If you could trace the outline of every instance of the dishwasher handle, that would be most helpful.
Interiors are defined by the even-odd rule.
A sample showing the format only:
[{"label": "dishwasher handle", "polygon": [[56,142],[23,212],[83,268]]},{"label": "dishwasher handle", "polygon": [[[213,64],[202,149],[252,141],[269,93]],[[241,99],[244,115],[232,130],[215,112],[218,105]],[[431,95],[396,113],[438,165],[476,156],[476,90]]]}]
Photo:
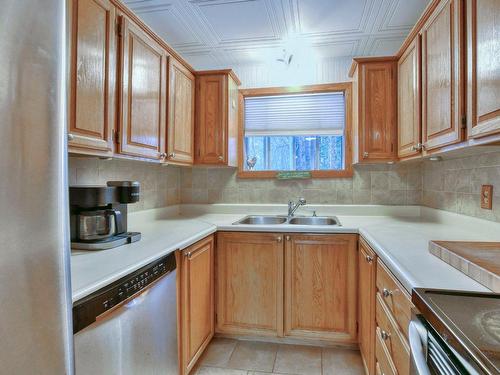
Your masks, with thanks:
[{"label": "dishwasher handle", "polygon": [[427,330],[421,322],[415,319],[419,318],[416,318],[409,323],[409,340],[410,348],[411,352],[410,375],[431,375],[430,371],[427,365],[425,349],[426,345],[426,338]]}]

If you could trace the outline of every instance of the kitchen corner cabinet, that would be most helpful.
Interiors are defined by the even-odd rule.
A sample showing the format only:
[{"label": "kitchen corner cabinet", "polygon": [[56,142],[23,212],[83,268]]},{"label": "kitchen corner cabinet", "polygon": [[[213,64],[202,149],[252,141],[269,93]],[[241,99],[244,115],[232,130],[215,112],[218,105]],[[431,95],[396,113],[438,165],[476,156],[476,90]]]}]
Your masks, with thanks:
[{"label": "kitchen corner cabinet", "polygon": [[284,335],[291,337],[349,343],[357,342],[356,332],[356,263],[357,235],[347,234],[323,235],[305,235],[295,234],[285,236],[285,305],[284,320],[285,324]]},{"label": "kitchen corner cabinet", "polygon": [[397,155],[397,63],[393,57],[387,58],[363,58],[355,59],[355,68],[351,75],[354,81],[355,92],[353,121],[354,133],[354,163],[384,162],[396,160]]},{"label": "kitchen corner cabinet", "polygon": [[425,151],[431,151],[449,145],[463,141],[464,126],[462,122],[463,108],[462,82],[461,72],[463,67],[461,53],[463,4],[462,0],[441,0],[439,4],[420,31],[422,43],[422,110],[423,146]]},{"label": "kitchen corner cabinet", "polygon": [[375,321],[376,271],[377,257],[374,251],[360,238],[358,253],[358,327],[359,347],[366,373],[369,375],[375,374],[375,332],[376,326]]},{"label": "kitchen corner cabinet", "polygon": [[421,112],[420,99],[420,38],[418,35],[408,46],[398,61],[398,158],[406,158],[420,155],[422,150],[421,141],[421,127],[420,116]]},{"label": "kitchen corner cabinet", "polygon": [[214,333],[214,237],[210,236],[181,251],[180,260],[180,302],[179,306],[180,312],[180,332],[181,374],[188,374],[192,369],[212,338]]},{"label": "kitchen corner cabinet", "polygon": [[174,164],[190,165],[193,164],[194,154],[194,123],[195,78],[193,74],[179,62],[171,57],[169,64],[169,90],[168,94],[169,98],[168,117],[167,151],[166,162]]},{"label": "kitchen corner cabinet", "polygon": [[230,69],[221,71],[205,71],[196,73],[196,110],[195,133],[195,164],[237,166],[238,122],[238,87],[241,83]]},{"label": "kitchen corner cabinet", "polygon": [[235,334],[269,336],[283,336],[283,235],[271,233],[229,232],[218,232],[217,237],[216,264],[217,293],[216,316],[216,331],[225,334]]},{"label": "kitchen corner cabinet", "polygon": [[116,59],[115,36],[115,9],[109,0],[74,0],[69,3],[71,19],[70,96],[68,135],[69,152],[95,153],[105,156],[111,155],[113,151],[113,141],[112,130],[114,126],[115,106],[115,71]]},{"label": "kitchen corner cabinet", "polygon": [[467,89],[468,96],[467,121],[469,138],[477,138],[500,133],[500,25],[500,2],[496,0],[467,0],[466,4],[467,24]]},{"label": "kitchen corner cabinet", "polygon": [[118,152],[126,155],[159,160],[165,158],[165,135],[167,126],[166,115],[166,89],[167,77],[166,73],[168,57],[166,51],[143,30],[125,16],[121,16],[119,31],[121,51],[120,55],[121,87],[120,92],[119,129],[119,133],[116,138],[118,142]]}]

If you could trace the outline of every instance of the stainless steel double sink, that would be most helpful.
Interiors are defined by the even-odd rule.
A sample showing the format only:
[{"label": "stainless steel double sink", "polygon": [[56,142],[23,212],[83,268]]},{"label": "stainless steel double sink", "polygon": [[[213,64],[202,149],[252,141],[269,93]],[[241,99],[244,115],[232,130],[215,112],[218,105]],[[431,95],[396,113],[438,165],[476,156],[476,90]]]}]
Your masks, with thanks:
[{"label": "stainless steel double sink", "polygon": [[280,225],[284,224],[297,225],[329,226],[341,226],[341,224],[337,217],[333,216],[311,216],[307,217],[303,216],[294,216],[290,218],[286,216],[276,215],[273,216],[269,215],[249,215],[236,222],[232,225]]}]

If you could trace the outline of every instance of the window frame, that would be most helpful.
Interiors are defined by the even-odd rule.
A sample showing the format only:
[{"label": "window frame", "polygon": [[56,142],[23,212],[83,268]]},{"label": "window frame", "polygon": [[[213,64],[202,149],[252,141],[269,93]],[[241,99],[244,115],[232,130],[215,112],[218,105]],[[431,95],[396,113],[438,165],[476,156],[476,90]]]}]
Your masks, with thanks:
[{"label": "window frame", "polygon": [[239,178],[266,179],[272,179],[277,177],[278,170],[260,171],[250,171],[244,169],[244,124],[245,114],[244,99],[247,97],[267,96],[292,94],[315,93],[343,92],[345,99],[345,113],[346,115],[344,133],[345,154],[344,165],[344,169],[340,170],[311,170],[311,178],[341,178],[352,177],[353,173],[352,162],[353,162],[352,145],[352,82],[343,82],[341,83],[323,84],[302,86],[298,87],[276,87],[264,88],[240,89],[238,98],[239,102],[238,135],[238,171],[237,175]]}]

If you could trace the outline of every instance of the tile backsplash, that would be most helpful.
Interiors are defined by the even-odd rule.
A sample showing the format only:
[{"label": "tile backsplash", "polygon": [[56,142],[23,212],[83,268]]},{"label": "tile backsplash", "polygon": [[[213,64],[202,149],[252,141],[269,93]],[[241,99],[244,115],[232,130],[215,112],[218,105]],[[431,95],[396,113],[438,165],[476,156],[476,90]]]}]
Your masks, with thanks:
[{"label": "tile backsplash", "polygon": [[[433,162],[428,161],[403,163],[392,165],[362,165],[354,167],[353,178],[296,180],[256,179],[237,179],[235,168],[203,167],[183,168],[172,166],[161,166],[154,164],[125,160],[103,160],[95,158],[69,157],[69,184],[103,184],[109,180],[137,180],[141,182],[141,201],[130,206],[130,211],[136,211],[183,203],[285,203],[302,195],[310,204],[360,204],[421,205],[495,221],[500,221],[500,151],[488,152],[482,154]],[[493,185],[493,210],[484,210],[480,208],[480,190],[482,184]]]},{"label": "tile backsplash", "polygon": [[129,205],[130,212],[162,207],[180,203],[180,168],[172,166],[162,166],[155,164],[135,161],[112,159],[114,160],[106,160],[94,158],[78,157],[69,157],[69,185],[103,185],[109,180],[138,180],[141,184],[141,197],[139,202]]},{"label": "tile backsplash", "polygon": [[311,204],[366,204],[417,205],[421,203],[422,195],[422,173],[421,162],[395,165],[373,165],[355,166],[353,178],[330,179],[292,180],[260,179],[237,179],[235,168],[217,168],[197,167],[190,169],[186,168],[181,170],[181,203],[287,203],[289,199],[295,199],[301,195]]},{"label": "tile backsplash", "polygon": [[[434,162],[426,161],[423,166],[423,204],[427,206],[494,221],[500,221],[500,151],[494,151],[471,156]],[[485,210],[480,208],[480,197],[481,185],[493,185],[493,210]]]}]

